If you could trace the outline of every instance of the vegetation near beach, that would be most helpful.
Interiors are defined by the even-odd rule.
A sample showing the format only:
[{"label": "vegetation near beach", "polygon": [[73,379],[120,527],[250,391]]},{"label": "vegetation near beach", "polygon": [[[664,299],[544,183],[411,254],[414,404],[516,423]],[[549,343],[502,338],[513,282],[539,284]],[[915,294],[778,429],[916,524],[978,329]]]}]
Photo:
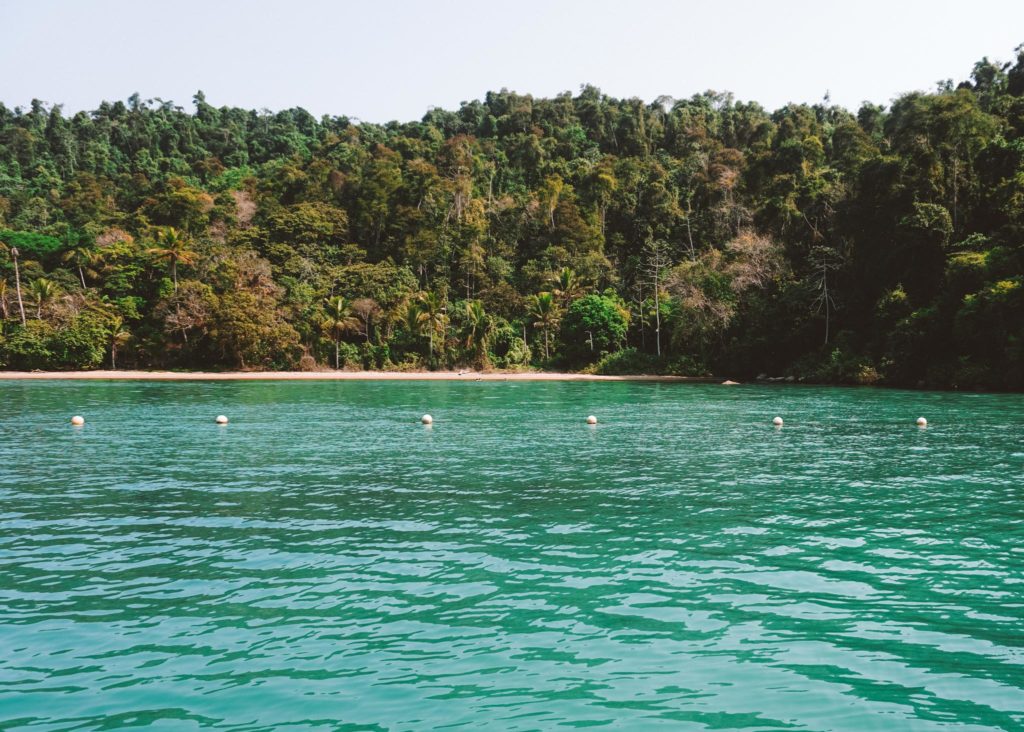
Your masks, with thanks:
[{"label": "vegetation near beach", "polygon": [[832,104],[791,105],[773,112],[713,91],[688,99],[613,99],[590,86],[546,100],[502,90],[453,111],[430,109],[420,122],[371,124],[294,109],[273,113],[213,106],[198,92],[192,115],[170,102],[134,97],[71,116],[39,101],[0,115],[0,369],[56,369],[112,367],[215,368],[549,368],[677,374],[790,375],[818,381],[1024,389],[1024,50],[1011,62],[978,61],[968,81],[904,95],[887,108],[866,102],[855,114]]}]

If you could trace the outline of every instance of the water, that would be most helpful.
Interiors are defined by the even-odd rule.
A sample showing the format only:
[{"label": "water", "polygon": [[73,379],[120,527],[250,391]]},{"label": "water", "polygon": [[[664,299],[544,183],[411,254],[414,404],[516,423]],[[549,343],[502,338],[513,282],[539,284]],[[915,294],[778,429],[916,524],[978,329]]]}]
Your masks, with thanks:
[{"label": "water", "polygon": [[[542,729],[596,725],[627,730],[1020,730],[1024,723],[1024,397],[851,389],[623,383],[381,382],[264,383],[0,382],[0,730],[151,729],[155,730]],[[77,412],[88,418],[81,430],[66,423]],[[424,429],[417,418],[429,410],[436,424]],[[768,423],[778,413],[787,420],[781,431]],[[212,423],[220,412],[232,418],[225,428]],[[582,422],[592,412],[602,421],[595,429]]]}]

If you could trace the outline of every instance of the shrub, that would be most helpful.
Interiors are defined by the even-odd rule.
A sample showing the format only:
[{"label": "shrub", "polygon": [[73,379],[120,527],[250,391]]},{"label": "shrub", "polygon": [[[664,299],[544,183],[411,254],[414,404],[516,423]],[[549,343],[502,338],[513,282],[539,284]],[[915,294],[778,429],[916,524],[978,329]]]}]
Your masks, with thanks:
[{"label": "shrub", "polygon": [[361,366],[362,362],[360,351],[358,346],[354,344],[346,342],[342,342],[338,344],[339,365],[343,368],[357,368]]},{"label": "shrub", "polygon": [[659,374],[665,372],[665,361],[653,355],[641,352],[632,346],[619,351],[605,355],[595,364],[588,368],[588,372],[605,375],[620,375]]},{"label": "shrub", "polygon": [[565,356],[570,363],[589,363],[620,348],[626,337],[627,323],[626,319],[616,302],[610,298],[599,295],[588,295],[573,301],[562,321],[561,336]]},{"label": "shrub", "polygon": [[5,368],[21,370],[44,369],[50,367],[53,361],[53,353],[50,347],[55,329],[45,321],[31,320],[23,327],[19,325],[12,328],[0,343],[0,364]]},{"label": "shrub", "polygon": [[531,358],[531,351],[528,345],[512,326],[505,324],[495,330],[490,340],[490,360],[499,368],[517,368],[529,365]]},{"label": "shrub", "polygon": [[52,367],[72,369],[91,369],[99,367],[103,361],[107,346],[107,330],[98,319],[89,315],[83,314],[76,317],[64,327],[57,330],[51,339],[50,346],[53,356]]}]

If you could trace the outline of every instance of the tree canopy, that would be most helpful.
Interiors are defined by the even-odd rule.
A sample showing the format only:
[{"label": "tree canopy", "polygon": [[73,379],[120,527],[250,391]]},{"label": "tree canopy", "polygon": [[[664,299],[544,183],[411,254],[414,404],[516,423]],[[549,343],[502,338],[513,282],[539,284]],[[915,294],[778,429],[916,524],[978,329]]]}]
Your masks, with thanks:
[{"label": "tree canopy", "polygon": [[615,99],[590,86],[546,100],[502,89],[454,110],[430,109],[420,121],[375,125],[329,115],[318,120],[300,108],[273,112],[213,106],[197,92],[194,111],[137,95],[67,117],[60,106],[33,101],[27,109],[0,107],[0,339],[0,368],[92,368],[107,364],[193,368],[435,368],[461,366],[597,368],[624,348],[639,368],[671,373],[788,374],[817,381],[1024,389],[1024,45],[1011,62],[979,61],[966,81],[898,97],[889,108],[867,103],[854,112],[824,102],[772,110],[711,91],[686,99]]}]

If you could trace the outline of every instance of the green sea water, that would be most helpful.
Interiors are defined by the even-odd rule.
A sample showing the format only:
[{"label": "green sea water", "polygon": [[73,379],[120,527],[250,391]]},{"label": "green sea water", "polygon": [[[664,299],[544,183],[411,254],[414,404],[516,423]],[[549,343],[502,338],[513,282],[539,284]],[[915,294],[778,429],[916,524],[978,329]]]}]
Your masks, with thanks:
[{"label": "green sea water", "polygon": [[[411,730],[444,729],[533,730],[596,725],[619,730],[1021,730],[1024,722],[1024,396],[779,386],[557,382],[0,382],[0,730]],[[67,424],[73,413],[87,417],[83,429]],[[436,418],[430,429],[417,423],[425,411]]]}]

